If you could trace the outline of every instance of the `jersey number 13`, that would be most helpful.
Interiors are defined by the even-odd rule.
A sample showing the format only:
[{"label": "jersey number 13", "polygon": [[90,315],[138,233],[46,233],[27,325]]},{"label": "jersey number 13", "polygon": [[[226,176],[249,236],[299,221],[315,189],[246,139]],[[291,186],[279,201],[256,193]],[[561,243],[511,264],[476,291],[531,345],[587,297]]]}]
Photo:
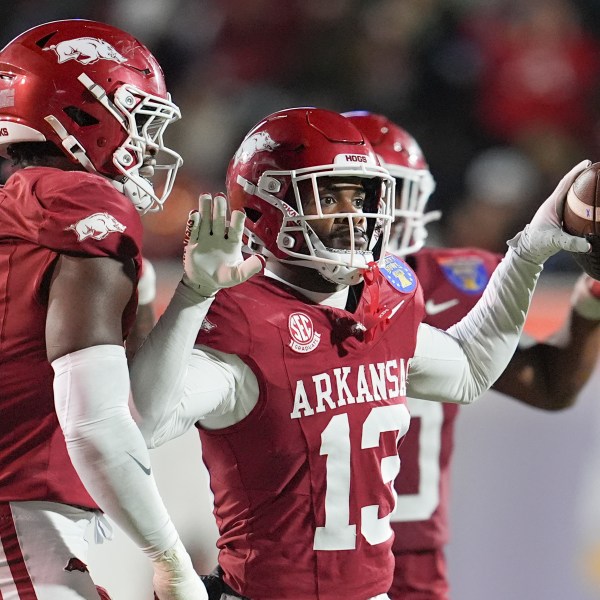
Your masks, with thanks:
[{"label": "jersey number 13", "polygon": [[[357,525],[350,522],[351,445],[350,424],[347,413],[333,416],[321,434],[321,443],[320,454],[327,456],[326,463],[325,525],[316,528],[313,549],[326,551],[351,550],[356,547]],[[362,425],[361,444],[355,451],[368,450],[380,446],[380,433],[397,431],[397,442],[408,428],[409,418],[406,406],[399,404],[395,405],[373,407]],[[374,545],[385,542],[392,534],[390,523],[391,514],[378,518],[379,505],[361,506],[361,523],[360,532],[369,544]],[[400,469],[400,458],[396,455],[383,457],[380,463],[380,473],[381,481],[377,481],[375,473],[362,474],[373,479],[373,485],[391,486]]]}]

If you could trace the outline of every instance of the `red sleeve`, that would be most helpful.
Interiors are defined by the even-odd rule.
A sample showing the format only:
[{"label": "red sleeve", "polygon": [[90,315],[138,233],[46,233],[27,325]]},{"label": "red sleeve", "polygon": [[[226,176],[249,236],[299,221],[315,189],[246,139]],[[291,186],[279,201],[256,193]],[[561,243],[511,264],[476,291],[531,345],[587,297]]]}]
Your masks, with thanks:
[{"label": "red sleeve", "polygon": [[112,186],[109,181],[97,175],[75,171],[53,171],[44,177],[39,178],[34,192],[42,212],[39,224],[38,239],[39,244],[61,253],[79,256],[105,256],[121,259],[130,258],[139,262],[142,242],[142,226],[140,217],[132,203]]},{"label": "red sleeve", "polygon": [[246,356],[250,354],[254,336],[249,324],[247,313],[251,314],[261,309],[261,303],[267,306],[270,300],[268,292],[256,285],[256,281],[249,281],[232,288],[223,289],[217,294],[201,327],[196,340],[197,344],[207,346],[216,350],[239,356]]}]

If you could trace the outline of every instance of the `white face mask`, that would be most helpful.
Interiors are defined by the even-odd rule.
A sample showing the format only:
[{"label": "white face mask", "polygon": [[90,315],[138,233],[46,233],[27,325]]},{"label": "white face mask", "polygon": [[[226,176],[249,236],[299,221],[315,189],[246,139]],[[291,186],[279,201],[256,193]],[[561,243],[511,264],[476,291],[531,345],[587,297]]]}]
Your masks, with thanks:
[{"label": "white face mask", "polygon": [[[115,93],[114,103],[109,100],[103,88],[92,81],[86,74],[82,73],[78,79],[121,125],[128,135],[124,142],[113,152],[113,164],[123,177],[119,180],[113,180],[113,185],[130,199],[140,214],[161,210],[163,205],[172,189],[176,174],[183,161],[180,155],[164,145],[163,136],[167,126],[180,118],[180,110],[172,101],[142,91],[131,85],[122,85]],[[66,130],[55,117],[50,116],[45,118],[62,140],[64,149],[88,171],[97,172],[83,148],[74,135],[69,135]],[[151,180],[158,173],[162,179],[156,187]],[[160,196],[155,190],[161,189]]]},{"label": "white face mask", "polygon": [[[284,216],[282,225],[277,238],[277,248],[291,258],[288,260],[279,258],[280,262],[287,262],[315,269],[327,280],[335,284],[353,285],[361,281],[363,272],[375,259],[374,251],[376,246],[380,250],[378,259],[385,254],[392,220],[392,211],[395,181],[386,170],[377,165],[361,166],[332,164],[286,172],[282,171],[265,172],[252,192],[264,200],[277,207]],[[303,208],[304,204],[298,184],[303,181],[310,180],[313,197],[319,199],[319,179],[324,177],[359,178],[378,179],[382,183],[376,212],[366,212],[359,214],[369,222],[370,239],[368,248],[363,250],[355,247],[352,221],[358,217],[356,213],[336,213],[336,219],[347,218],[349,223],[350,248],[342,250],[327,247],[319,238],[310,225],[312,221],[324,218],[332,218],[322,214],[304,214]],[[297,210],[271,193],[279,191],[279,178],[290,178]],[[302,249],[298,251],[298,241],[299,237],[303,240]],[[244,182],[247,189],[249,182]],[[315,205],[320,206],[318,200]]]},{"label": "white face mask", "polygon": [[425,213],[425,208],[428,201],[435,188],[435,182],[429,170],[420,170],[394,165],[386,164],[386,167],[396,180],[396,198],[393,211],[394,219],[390,241],[389,250],[399,256],[405,256],[416,252],[424,246],[427,235],[426,224],[439,219],[442,214],[438,211]]}]

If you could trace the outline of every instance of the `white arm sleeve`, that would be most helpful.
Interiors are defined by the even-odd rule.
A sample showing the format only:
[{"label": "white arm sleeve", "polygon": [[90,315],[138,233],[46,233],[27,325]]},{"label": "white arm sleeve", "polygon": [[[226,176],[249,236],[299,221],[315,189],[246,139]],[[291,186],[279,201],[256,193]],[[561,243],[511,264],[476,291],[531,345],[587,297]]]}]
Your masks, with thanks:
[{"label": "white arm sleeve", "polygon": [[542,266],[523,260],[511,247],[493,274],[480,300],[461,321],[444,332],[421,324],[418,331],[415,354],[410,363],[408,386],[408,396],[432,400],[463,403],[471,403],[491,386],[504,370],[516,350],[531,300]]},{"label": "white arm sleeve", "polygon": [[[171,301],[131,362],[130,371],[132,394],[131,412],[147,443],[151,446],[157,427],[170,416],[183,397],[186,376],[194,343],[203,321],[212,303],[212,298],[203,299],[180,282]],[[212,385],[209,373],[203,384],[209,389]]]},{"label": "white arm sleeve", "polygon": [[155,448],[181,435],[198,422],[206,429],[221,429],[232,425],[240,421],[251,412],[257,402],[259,394],[258,382],[253,372],[239,357],[203,347],[196,347],[193,351],[188,365],[184,387],[178,403],[173,402],[170,412],[164,414],[162,419],[155,423],[153,432],[146,440],[148,447]]},{"label": "white arm sleeve", "polygon": [[59,422],[64,434],[70,458],[85,487],[103,511],[153,560],[178,542],[178,535],[167,513],[150,470],[150,458],[143,439],[131,416],[128,406],[130,388],[127,363],[124,348],[116,345],[104,345],[86,348],[53,360],[55,405]]}]

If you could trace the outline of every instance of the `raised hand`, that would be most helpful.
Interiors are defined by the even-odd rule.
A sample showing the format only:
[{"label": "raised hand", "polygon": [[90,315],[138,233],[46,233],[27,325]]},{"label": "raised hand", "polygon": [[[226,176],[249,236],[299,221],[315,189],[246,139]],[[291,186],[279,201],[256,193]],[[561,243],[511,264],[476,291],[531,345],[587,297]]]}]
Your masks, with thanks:
[{"label": "raised hand", "polygon": [[561,180],[551,195],[539,208],[529,224],[511,240],[507,243],[523,258],[533,263],[541,265],[551,256],[561,250],[584,253],[590,251],[590,244],[584,238],[570,235],[563,230],[561,226],[562,214],[568,190],[579,174],[591,164],[589,159],[581,162],[568,172]]},{"label": "raised hand", "polygon": [[241,252],[245,215],[242,211],[232,211],[231,220],[227,224],[227,200],[224,195],[218,194],[213,197],[209,194],[202,194],[199,199],[199,209],[190,213],[186,229],[184,256],[184,284],[204,297],[214,296],[219,289],[231,287],[245,281],[260,271],[264,265],[262,257],[254,255],[244,260]]}]

